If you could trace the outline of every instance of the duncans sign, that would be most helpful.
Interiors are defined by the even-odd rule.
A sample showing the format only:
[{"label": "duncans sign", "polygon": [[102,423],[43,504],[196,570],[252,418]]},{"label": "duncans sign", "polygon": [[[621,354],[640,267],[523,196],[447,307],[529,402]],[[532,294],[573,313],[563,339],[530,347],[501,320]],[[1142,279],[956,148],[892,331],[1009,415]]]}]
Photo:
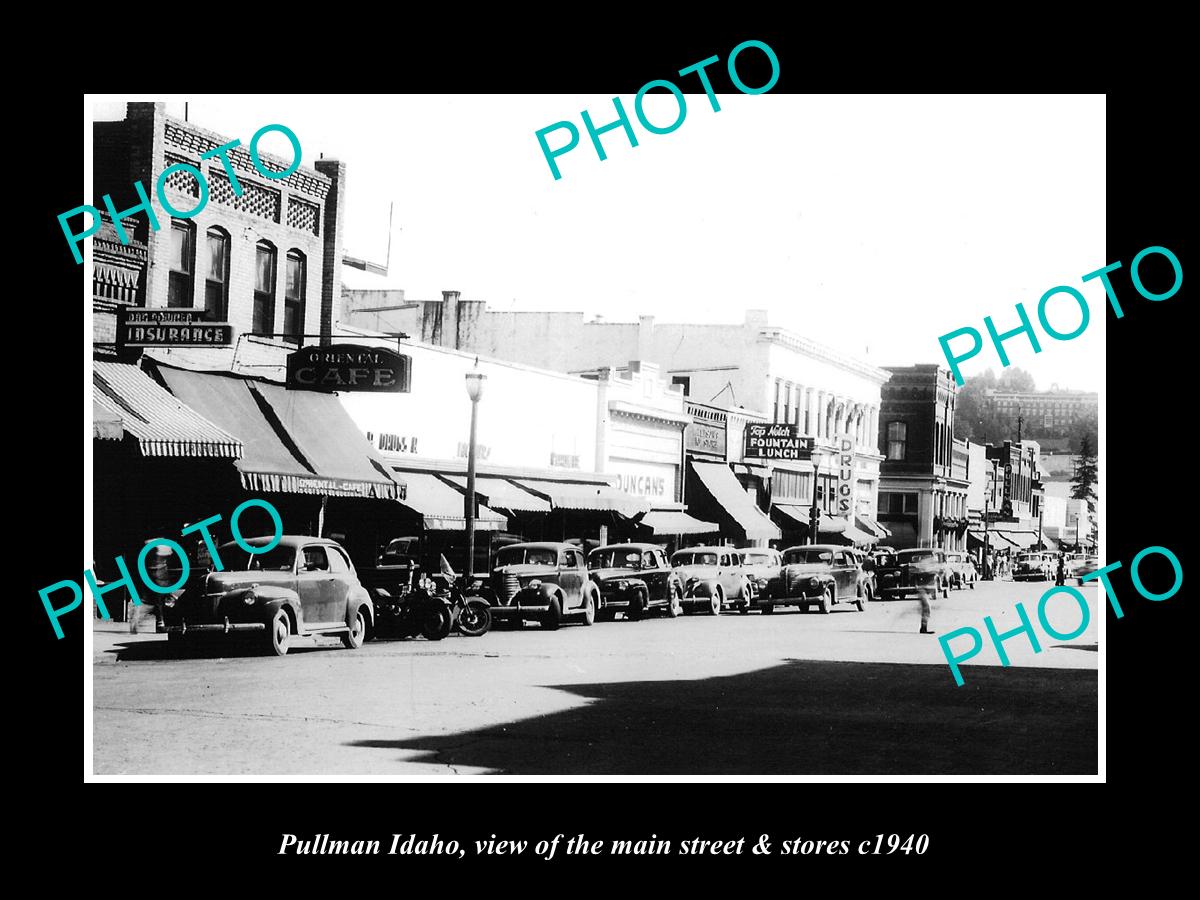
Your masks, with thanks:
[{"label": "duncans sign", "polygon": [[813,438],[799,435],[799,425],[777,423],[775,424],[747,424],[745,428],[745,442],[743,458],[750,459],[793,460],[806,460],[811,459],[813,447]]},{"label": "duncans sign", "polygon": [[371,392],[409,392],[411,379],[411,357],[399,354],[384,348],[355,345],[305,347],[288,355],[287,365],[286,388],[293,390],[337,390]]}]

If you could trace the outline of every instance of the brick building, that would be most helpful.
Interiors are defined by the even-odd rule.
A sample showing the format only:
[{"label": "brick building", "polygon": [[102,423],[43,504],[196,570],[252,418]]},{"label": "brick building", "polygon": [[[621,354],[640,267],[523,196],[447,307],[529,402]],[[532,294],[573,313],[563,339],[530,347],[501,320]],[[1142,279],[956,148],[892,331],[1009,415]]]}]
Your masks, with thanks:
[{"label": "brick building", "polygon": [[1000,391],[990,389],[986,391],[986,398],[997,414],[1009,421],[1015,421],[1019,415],[1023,418],[1025,426],[1031,433],[1044,434],[1060,434],[1076,422],[1088,418],[1096,418],[1098,414],[1098,394],[1094,392],[1060,390],[1054,385],[1049,391],[1029,392]]},{"label": "brick building", "polygon": [[894,533],[889,543],[898,548],[935,547],[956,550],[965,548],[968,519],[967,505],[969,453],[964,443],[953,441],[956,387],[950,372],[933,363],[903,367],[884,367],[892,376],[883,386],[879,425],[879,444],[885,455],[880,467],[879,521]]},{"label": "brick building", "polygon": [[[118,306],[205,310],[205,319],[233,325],[231,346],[146,351],[149,356],[186,368],[255,372],[255,366],[281,364],[289,351],[318,339],[301,335],[330,336],[335,311],[340,305],[345,166],[333,159],[318,159],[275,181],[255,170],[245,142],[227,153],[242,193],[237,195],[218,155],[202,160],[202,154],[229,143],[230,138],[167,115],[163,103],[129,103],[124,120],[94,123],[94,206],[103,211],[106,193],[119,213],[140,203],[134,184],[140,182],[151,203],[160,227],[154,231],[144,210],[120,220],[129,242],[124,244],[108,212],[94,242],[93,300],[95,341],[98,352],[112,351]],[[181,162],[200,169],[207,183],[207,202],[193,218],[176,218],[162,207],[155,186],[162,171]],[[170,207],[189,212],[201,201],[202,188],[191,173],[177,169],[168,176],[164,189]],[[278,172],[288,169],[293,161],[260,152],[263,167]],[[314,155],[309,147],[301,158]]]}]

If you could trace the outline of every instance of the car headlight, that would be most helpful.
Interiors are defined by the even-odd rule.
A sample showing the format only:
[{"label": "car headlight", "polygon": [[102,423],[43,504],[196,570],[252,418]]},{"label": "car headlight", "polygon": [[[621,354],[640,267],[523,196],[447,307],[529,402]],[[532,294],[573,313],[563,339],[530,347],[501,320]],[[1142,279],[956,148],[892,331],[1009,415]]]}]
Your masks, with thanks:
[{"label": "car headlight", "polygon": [[542,583],[540,579],[533,579],[527,584],[527,588],[532,589],[536,589],[540,587]]},{"label": "car headlight", "polygon": [[766,588],[769,582],[767,578],[761,577],[756,580],[756,584],[761,588]]},{"label": "car headlight", "polygon": [[615,589],[619,591],[624,591],[629,589],[630,585],[628,581],[624,580],[619,580],[614,583]]},{"label": "car headlight", "polygon": [[254,605],[258,600],[257,596],[253,590],[249,590],[243,597],[243,603],[248,606]]},{"label": "car headlight", "polygon": [[815,577],[809,579],[809,587],[815,587],[819,585],[819,579]]}]

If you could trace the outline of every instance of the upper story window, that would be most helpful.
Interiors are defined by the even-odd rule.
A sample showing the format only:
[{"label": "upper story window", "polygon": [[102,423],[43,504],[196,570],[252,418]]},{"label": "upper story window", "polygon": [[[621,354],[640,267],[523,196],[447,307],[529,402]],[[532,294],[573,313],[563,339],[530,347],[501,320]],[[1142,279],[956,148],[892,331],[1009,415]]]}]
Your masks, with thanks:
[{"label": "upper story window", "polygon": [[173,221],[168,235],[169,247],[169,268],[168,307],[193,307],[194,244],[193,237],[194,232],[191,224],[183,221]]},{"label": "upper story window", "polygon": [[205,275],[205,307],[208,319],[214,321],[225,321],[227,317],[228,304],[230,239],[228,234],[222,229],[215,227],[207,230],[207,267]]},{"label": "upper story window", "polygon": [[887,427],[887,459],[904,460],[906,455],[906,441],[907,427],[905,422],[894,421],[889,423]]},{"label": "upper story window", "polygon": [[268,241],[259,241],[256,250],[256,267],[252,331],[261,334],[273,334],[275,330],[275,294],[276,272],[276,249]]},{"label": "upper story window", "polygon": [[301,343],[301,337],[304,332],[306,280],[306,261],[304,255],[295,249],[287,254],[287,275],[285,295],[284,326],[284,340],[294,343]]}]

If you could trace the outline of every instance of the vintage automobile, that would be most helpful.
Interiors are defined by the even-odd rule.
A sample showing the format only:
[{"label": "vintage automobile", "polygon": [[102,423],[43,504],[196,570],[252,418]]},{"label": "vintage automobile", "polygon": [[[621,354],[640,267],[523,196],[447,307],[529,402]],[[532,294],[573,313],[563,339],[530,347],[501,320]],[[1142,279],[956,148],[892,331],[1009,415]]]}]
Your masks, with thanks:
[{"label": "vintage automobile", "polygon": [[1088,583],[1083,580],[1085,576],[1090,574],[1100,568],[1098,555],[1089,555],[1080,560],[1076,560],[1072,566],[1071,571],[1071,575],[1076,578],[1078,584],[1081,585]]},{"label": "vintage automobile", "polygon": [[576,617],[585,625],[593,624],[601,599],[599,587],[590,578],[585,563],[583,550],[573,544],[556,542],[515,543],[500,549],[488,581],[478,592],[490,603],[493,622],[519,624],[527,619],[538,621],[545,629],[557,629],[567,617]]},{"label": "vintage automobile", "polygon": [[973,591],[978,578],[978,574],[973,560],[969,554],[959,551],[946,552],[947,562],[951,571],[951,587],[960,591],[968,587]]},{"label": "vintage automobile", "polygon": [[760,608],[769,598],[772,591],[780,590],[782,586],[783,563],[780,551],[768,548],[746,548],[740,551],[743,570],[752,583],[753,598],[750,606],[744,605],[739,608],[745,614],[752,607]]},{"label": "vintage automobile", "polygon": [[640,543],[627,543],[597,547],[588,554],[587,563],[590,576],[600,591],[600,600],[596,613],[598,618],[611,620],[619,610],[630,620],[640,619],[652,610],[659,610],[673,618],[678,616],[682,610],[683,586],[679,577],[672,569],[662,548],[656,545]]},{"label": "vintage automobile", "polygon": [[740,553],[729,547],[698,546],[677,551],[671,558],[671,563],[683,584],[684,596],[682,601],[684,610],[688,614],[705,608],[714,615],[719,615],[725,606],[747,608],[754,602],[754,588],[742,567]]},{"label": "vintage automobile", "polygon": [[855,559],[859,567],[858,591],[868,602],[877,595],[877,583],[875,573],[875,561],[873,556],[867,551],[854,548],[846,548]]},{"label": "vintage automobile", "polygon": [[857,559],[849,547],[817,544],[792,547],[783,552],[782,591],[772,591],[771,597],[762,603],[763,613],[771,613],[776,606],[796,605],[806,612],[815,605],[822,614],[828,614],[837,603],[854,603],[859,611],[863,610],[868,599],[863,590],[863,584],[860,580],[861,570]]},{"label": "vintage automobile", "polygon": [[943,597],[949,597],[951,574],[945,552],[936,548],[900,550],[893,555],[877,557],[876,562],[876,576],[879,597],[900,597],[926,590],[936,593],[941,592]]},{"label": "vintage automobile", "polygon": [[[225,568],[192,576],[181,595],[165,598],[163,614],[170,642],[190,648],[194,639],[207,636],[249,633],[261,634],[263,647],[279,657],[287,653],[291,637],[321,634],[339,635],[347,648],[358,649],[374,627],[374,609],[370,596],[358,579],[347,552],[335,541],[313,537],[284,535],[272,549],[252,554],[233,541],[217,549]],[[271,537],[247,538],[245,544],[260,548],[271,544]]]},{"label": "vintage automobile", "polygon": [[1013,581],[1031,580],[1036,581],[1054,579],[1054,568],[1048,555],[1042,552],[1033,551],[1018,553],[1013,568]]}]

